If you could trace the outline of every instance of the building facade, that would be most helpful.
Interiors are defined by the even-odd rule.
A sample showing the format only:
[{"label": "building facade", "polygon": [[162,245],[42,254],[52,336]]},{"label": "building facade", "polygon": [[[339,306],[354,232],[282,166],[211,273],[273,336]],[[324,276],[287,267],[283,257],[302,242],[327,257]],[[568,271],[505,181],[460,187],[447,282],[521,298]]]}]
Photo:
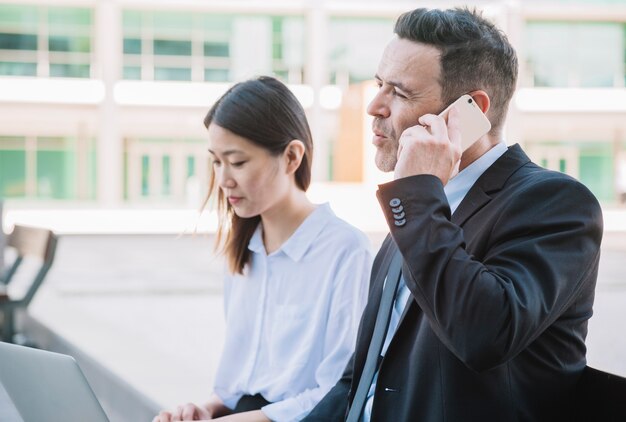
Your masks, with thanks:
[{"label": "building facade", "polygon": [[[383,177],[374,169],[368,119],[364,109],[373,94],[371,80],[383,49],[391,37],[394,19],[402,12],[415,7],[450,7],[456,3],[445,1],[415,2],[326,1],[96,0],[15,0],[0,2],[0,199],[15,201],[59,202],[116,207],[130,205],[196,206],[206,183],[208,171],[205,131],[201,121],[212,103],[234,82],[262,74],[273,74],[289,84],[307,110],[316,142],[313,180],[374,184]],[[579,178],[606,204],[618,203],[626,193],[626,0],[586,1],[477,1],[473,3],[506,31],[520,56],[520,80],[506,129],[507,143],[521,143],[537,163]]]}]

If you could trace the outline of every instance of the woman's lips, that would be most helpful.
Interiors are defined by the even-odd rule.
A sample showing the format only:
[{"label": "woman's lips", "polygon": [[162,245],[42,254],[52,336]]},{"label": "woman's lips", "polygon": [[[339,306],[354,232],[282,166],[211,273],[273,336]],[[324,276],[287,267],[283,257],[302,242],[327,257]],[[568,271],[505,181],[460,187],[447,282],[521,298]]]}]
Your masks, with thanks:
[{"label": "woman's lips", "polygon": [[230,197],[229,195],[228,200],[231,205],[237,205],[242,199],[241,197],[231,196]]}]

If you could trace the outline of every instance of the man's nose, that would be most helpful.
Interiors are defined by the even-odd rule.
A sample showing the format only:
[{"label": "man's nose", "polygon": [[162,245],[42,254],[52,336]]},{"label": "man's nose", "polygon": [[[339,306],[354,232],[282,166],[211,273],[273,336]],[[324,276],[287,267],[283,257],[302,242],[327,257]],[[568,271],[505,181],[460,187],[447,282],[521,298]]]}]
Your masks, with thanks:
[{"label": "man's nose", "polygon": [[387,118],[390,114],[386,96],[383,90],[379,90],[375,96],[367,106],[367,113],[372,116],[376,117]]}]

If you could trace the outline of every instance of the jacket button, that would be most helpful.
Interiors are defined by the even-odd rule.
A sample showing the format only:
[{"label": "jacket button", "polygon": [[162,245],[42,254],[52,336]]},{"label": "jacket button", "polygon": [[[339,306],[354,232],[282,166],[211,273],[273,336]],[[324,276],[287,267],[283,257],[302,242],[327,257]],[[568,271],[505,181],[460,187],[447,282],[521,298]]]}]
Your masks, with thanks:
[{"label": "jacket button", "polygon": [[398,213],[402,212],[404,208],[403,207],[402,205],[401,205],[396,208],[391,208],[391,211],[394,213]]},{"label": "jacket button", "polygon": [[395,220],[394,223],[395,225],[400,227],[401,226],[405,225],[406,223],[406,219],[402,219],[400,220]]},{"label": "jacket button", "polygon": [[402,212],[398,214],[394,214],[394,216],[393,216],[395,220],[400,220],[404,218],[406,213]]},{"label": "jacket button", "polygon": [[389,205],[392,207],[398,207],[401,203],[400,199],[398,198],[394,198],[390,200]]}]

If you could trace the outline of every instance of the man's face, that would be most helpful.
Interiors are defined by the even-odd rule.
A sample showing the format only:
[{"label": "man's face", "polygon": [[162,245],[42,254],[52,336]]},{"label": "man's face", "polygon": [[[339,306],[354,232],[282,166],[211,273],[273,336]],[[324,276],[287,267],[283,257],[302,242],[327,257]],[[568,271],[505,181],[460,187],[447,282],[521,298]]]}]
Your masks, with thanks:
[{"label": "man's face", "polygon": [[425,114],[440,112],[444,107],[441,101],[441,88],[439,84],[440,66],[440,53],[435,47],[403,39],[395,38],[389,43],[384,52],[375,77],[380,90],[368,106],[367,112],[374,117],[372,129],[374,133],[372,142],[377,149],[375,159],[376,166],[382,171],[389,172],[395,168],[400,137],[404,130],[418,124],[418,118]]}]

